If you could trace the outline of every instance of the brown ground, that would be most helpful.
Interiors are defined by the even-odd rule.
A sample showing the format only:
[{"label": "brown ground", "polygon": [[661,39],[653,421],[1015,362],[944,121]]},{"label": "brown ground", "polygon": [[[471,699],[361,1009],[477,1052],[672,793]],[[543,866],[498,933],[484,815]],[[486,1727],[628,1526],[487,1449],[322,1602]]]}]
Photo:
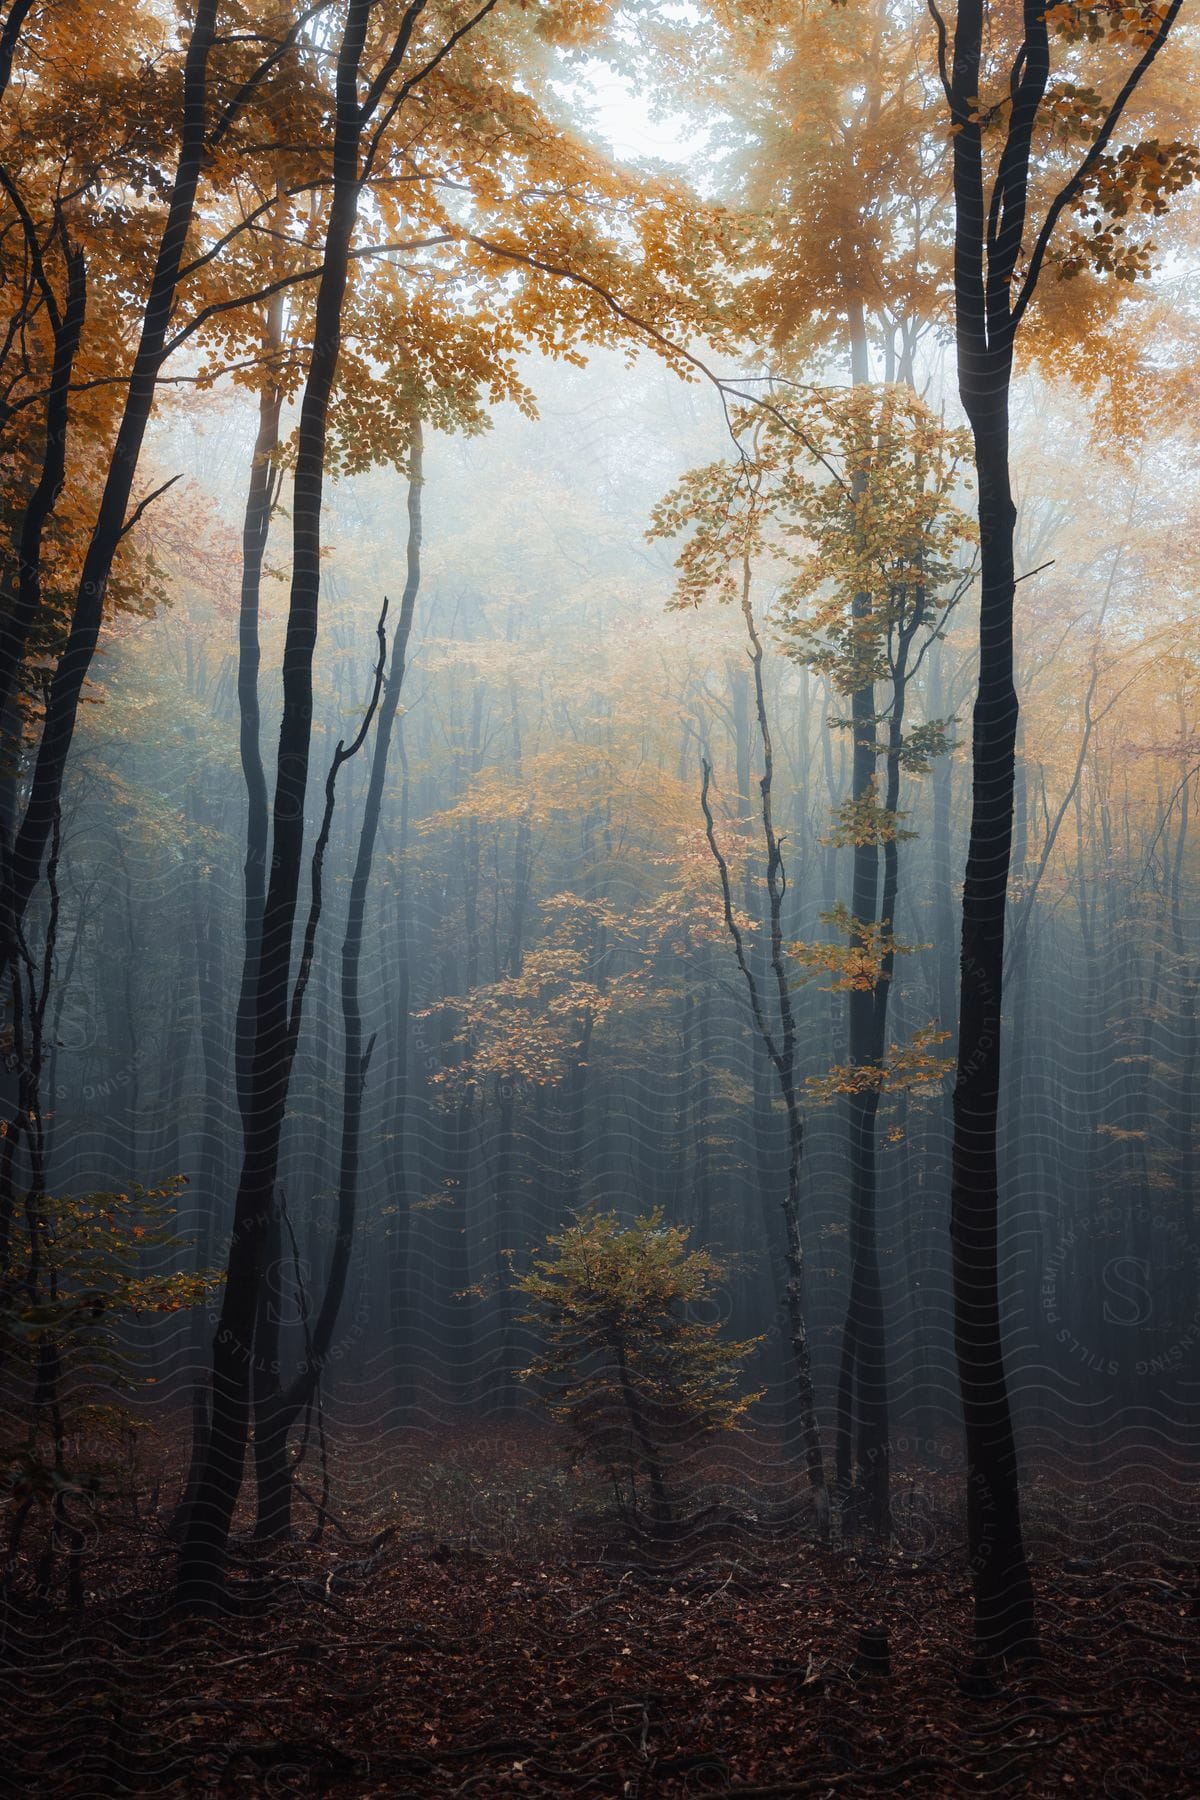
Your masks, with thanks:
[{"label": "brown ground", "polygon": [[[1062,1473],[1031,1484],[1028,1507],[1046,1654],[1040,1668],[982,1685],[964,1679],[968,1616],[955,1476],[901,1466],[896,1479],[899,1549],[887,1558],[820,1550],[794,1533],[771,1535],[769,1498],[742,1528],[725,1521],[693,1535],[672,1564],[635,1560],[596,1518],[597,1493],[563,1473],[558,1443],[535,1426],[474,1424],[433,1432],[341,1434],[332,1462],[334,1523],[319,1543],[299,1542],[257,1560],[243,1542],[231,1583],[240,1610],[216,1624],[179,1623],[166,1610],[172,1552],[165,1530],[183,1442],[168,1428],[137,1470],[139,1497],[102,1506],[84,1558],[85,1608],[72,1614],[58,1585],[38,1605],[26,1566],[0,1644],[0,1793],[52,1795],[596,1796],[955,1794],[1200,1798],[1200,1566],[1186,1540],[1171,1553],[1152,1532],[1126,1531],[1124,1552],[1086,1555]],[[1150,1520],[1161,1484],[1143,1471],[1138,1479],[1107,1473],[1110,1509]],[[862,1627],[886,1627],[893,1666],[886,1680],[855,1671]],[[751,1466],[744,1448],[724,1498]],[[320,1486],[310,1454],[305,1485]]]}]

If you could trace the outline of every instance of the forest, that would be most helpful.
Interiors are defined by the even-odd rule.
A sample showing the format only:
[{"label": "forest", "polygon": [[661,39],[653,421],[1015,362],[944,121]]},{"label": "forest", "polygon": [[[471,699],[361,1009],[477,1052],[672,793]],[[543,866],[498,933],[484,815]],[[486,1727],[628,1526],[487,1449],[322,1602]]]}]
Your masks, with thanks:
[{"label": "forest", "polygon": [[1200,778],[1197,439],[1200,20],[1178,0],[0,0],[0,1791],[17,1795],[637,1796],[1200,1796]]}]

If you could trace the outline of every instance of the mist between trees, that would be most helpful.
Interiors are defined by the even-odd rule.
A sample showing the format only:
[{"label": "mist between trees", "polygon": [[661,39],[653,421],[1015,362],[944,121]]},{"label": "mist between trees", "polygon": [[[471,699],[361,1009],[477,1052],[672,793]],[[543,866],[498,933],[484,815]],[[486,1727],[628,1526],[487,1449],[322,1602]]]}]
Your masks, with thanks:
[{"label": "mist between trees", "polygon": [[[0,1170],[12,1457],[69,1485],[84,1467],[70,1358],[91,1355],[63,1295],[112,1293],[106,1353],[137,1368],[127,1406],[194,1416],[174,1521],[184,1605],[214,1605],[244,1477],[264,1542],[292,1530],[296,1443],[349,1421],[508,1416],[538,1404],[523,1376],[540,1349],[519,1285],[535,1254],[582,1213],[682,1226],[722,1271],[711,1315],[745,1350],[746,1411],[794,1494],[796,1531],[888,1542],[895,1462],[957,1460],[962,1417],[978,1639],[1006,1656],[1036,1651],[1011,1431],[1027,1459],[1077,1457],[1076,1498],[1113,1442],[1149,1443],[1194,1476],[1200,1301],[1198,1125],[1194,391],[1194,154],[1183,137],[1191,39],[1163,50],[1175,9],[1072,7],[1010,21],[1017,96],[980,122],[966,5],[938,80],[936,24],[887,5],[712,14],[712,57],[683,18],[584,7],[391,9],[367,1],[262,21],[266,55],[205,0],[180,24],[142,8],[126,47],[100,37],[73,73],[61,66],[68,15],[10,4],[4,259],[5,782],[6,1128]],[[584,46],[712,139],[691,170],[646,172],[615,163],[583,120],[576,57]],[[143,94],[136,127],[95,121],[106,91]],[[991,225],[970,220],[974,151]],[[1003,46],[988,45],[982,75],[1005,91]]]}]

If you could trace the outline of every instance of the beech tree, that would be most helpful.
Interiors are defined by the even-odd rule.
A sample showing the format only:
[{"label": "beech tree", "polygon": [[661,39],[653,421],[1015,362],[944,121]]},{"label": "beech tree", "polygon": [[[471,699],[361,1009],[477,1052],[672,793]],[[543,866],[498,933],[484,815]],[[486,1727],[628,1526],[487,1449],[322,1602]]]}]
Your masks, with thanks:
[{"label": "beech tree", "polygon": [[[636,1527],[646,1516],[653,1534],[663,1537],[679,1519],[681,1463],[715,1433],[731,1429],[760,1395],[738,1391],[741,1368],[755,1341],[731,1341],[701,1315],[722,1272],[707,1250],[687,1248],[687,1232],[667,1224],[656,1211],[623,1228],[611,1215],[584,1215],[550,1241],[517,1286],[542,1337],[543,1347],[522,1375],[543,1395],[553,1416],[568,1426],[581,1452],[612,1482],[622,1514]],[[649,1506],[641,1500],[640,1485],[649,1490]]]},{"label": "beech tree", "polygon": [[[244,1118],[245,1146],[222,1308],[214,1343],[211,1421],[181,1549],[178,1595],[184,1606],[210,1606],[220,1580],[223,1552],[240,1482],[250,1416],[254,1334],[264,1263],[274,1221],[274,1192],[290,1065],[292,940],[302,861],[312,713],[312,674],[320,591],[320,523],[329,404],[336,372],[352,239],[362,191],[361,149],[378,111],[396,112],[413,89],[491,9],[490,4],[431,47],[411,44],[421,11],[416,5],[404,12],[372,75],[363,71],[373,0],[350,0],[337,57],[332,192],[314,315],[314,342],[305,380],[293,483],[293,555],[277,772],[273,806],[271,871],[262,909],[255,977],[254,1037]],[[265,1435],[279,1445],[272,1462],[277,1465],[286,1441],[286,1422]],[[334,1283],[327,1298],[335,1318],[341,1290]],[[411,51],[411,73],[401,75]]]},{"label": "beech tree", "polygon": [[[1015,1642],[1031,1630],[995,1294],[996,1204],[995,1137],[1003,935],[1016,713],[1010,680],[1013,514],[1008,474],[1007,410],[1014,338],[1046,264],[1064,281],[1040,330],[1035,309],[1025,334],[1031,360],[1084,381],[1119,313],[1123,282],[1147,272],[1149,251],[1131,223],[1139,212],[1158,216],[1195,172],[1195,151],[1178,137],[1155,136],[1110,152],[1109,141],[1172,26],[1177,8],[1100,6],[1024,7],[1013,35],[984,48],[983,8],[959,8],[952,33],[934,4],[929,5],[954,147],[953,217],[940,180],[936,94],[923,79],[914,19],[873,3],[860,9],[712,9],[737,57],[712,60],[690,34],[665,27],[674,52],[696,66],[731,118],[729,166],[739,189],[771,215],[772,247],[758,281],[758,350],[769,370],[809,375],[836,346],[856,383],[867,380],[872,349],[889,375],[914,380],[916,346],[950,325],[957,345],[960,396],[973,434],[980,494],[985,661],[974,729],[974,819],[962,944],[975,987],[960,996],[959,1028],[969,1019],[968,1047],[959,1042],[954,1131],[954,1244],[959,1366],[967,1418],[970,1553],[981,1642],[1012,1648],[996,1615],[1002,1589],[1012,1586]],[[1178,95],[1158,93],[1158,113],[1166,132],[1181,117]],[[800,146],[809,149],[820,176],[798,176]],[[873,709],[865,687],[853,706],[862,721]],[[1051,81],[1050,37],[1060,43],[1059,71]],[[913,46],[912,58],[895,53],[900,39]],[[984,104],[989,77],[999,98]]]},{"label": "beech tree", "polygon": [[763,677],[763,646],[754,612],[753,580],[771,518],[769,454],[763,455],[755,433],[750,453],[732,466],[719,464],[693,472],[657,506],[649,536],[669,536],[688,526],[697,527],[679,558],[681,573],[675,604],[698,604],[711,590],[738,605],[745,630],[753,683],[753,704],[762,755],[757,824],[764,852],[765,942],[760,949],[737,910],[728,862],[718,840],[710,796],[712,766],[702,754],[700,800],[708,846],[717,869],[725,924],[749,1000],[754,1027],[774,1071],[787,1119],[788,1153],[786,1183],[782,1197],[786,1274],[781,1283],[791,1345],[799,1422],[819,1533],[829,1534],[830,1506],[814,1393],[811,1349],[803,1296],[805,1256],[801,1218],[801,1195],[804,1125],[800,1096],[797,1033],[782,915],[787,875],[775,810],[775,752]]},{"label": "beech tree", "polygon": [[[283,675],[283,708],[271,838],[271,871],[255,931],[256,896],[248,889],[246,987],[254,991],[253,1052],[243,1027],[242,1081],[245,1157],[235,1213],[229,1272],[214,1353],[212,1417],[185,1530],[179,1592],[189,1606],[210,1601],[238,1487],[247,1433],[256,1309],[261,1297],[264,1266],[277,1235],[274,1192],[291,1059],[300,1019],[303,981],[291,992],[292,941],[304,835],[304,807],[311,740],[312,666],[319,602],[319,512],[360,200],[383,162],[385,141],[403,107],[484,24],[495,5],[493,0],[430,38],[419,4],[402,15],[394,36],[379,50],[370,36],[376,11],[350,7],[339,53],[331,188],[297,438],[292,509],[292,576]],[[556,351],[579,332],[601,343],[640,325],[610,291],[623,279],[658,292],[670,283],[675,259],[693,246],[697,226],[666,205],[668,194],[646,195],[641,258],[614,258],[618,245],[591,234],[564,260],[555,240],[564,225],[562,198],[576,205],[573,189],[536,188],[528,219],[517,205],[518,241],[502,215],[493,227],[486,211],[498,204],[497,183],[478,178],[482,231],[466,231],[441,207],[446,230],[421,243],[464,242],[489,270],[516,264],[531,271],[511,309],[517,338]],[[292,1404],[265,1403],[262,1438],[270,1493],[281,1494],[287,1430],[311,1386]],[[244,606],[242,673],[244,746],[253,735],[253,616]],[[614,185],[612,177],[554,132],[551,146],[588,185]],[[327,1336],[339,1305],[345,1262],[336,1259],[320,1329]],[[261,502],[252,493],[248,537],[252,560],[261,558]],[[261,790],[251,753],[248,764],[262,832]],[[689,291],[669,301],[665,317],[696,302]],[[280,1524],[287,1515],[274,1499],[263,1516]],[[679,360],[669,338],[655,334],[667,356]],[[585,273],[575,266],[582,250],[596,271]],[[368,460],[357,448],[346,457],[351,465]],[[469,119],[473,97],[467,83],[464,112]],[[571,33],[570,18],[548,28]],[[545,307],[547,286],[557,299]],[[503,342],[511,362],[512,336]]]},{"label": "beech tree", "polygon": [[829,964],[834,987],[847,993],[849,1061],[831,1083],[845,1091],[850,1157],[849,1232],[850,1283],[839,1376],[837,1478],[848,1525],[853,1525],[851,1465],[855,1465],[866,1527],[882,1539],[890,1534],[887,1338],[878,1251],[878,1110],[884,1082],[929,1077],[937,1071],[927,1047],[938,1038],[932,1021],[917,1033],[906,1057],[889,1048],[889,1005],[897,954],[907,950],[895,932],[905,814],[900,807],[902,777],[922,773],[949,748],[952,720],[908,715],[910,689],[926,655],[971,582],[968,523],[957,502],[958,470],[964,447],[904,388],[873,391],[860,384],[825,408],[832,416],[815,438],[833,475],[822,484],[795,468],[795,439],[790,440],[782,506],[793,530],[803,531],[814,547],[782,594],[780,614],[796,661],[827,676],[836,694],[850,701],[850,718],[827,721],[850,731],[853,745],[849,794],[835,813],[832,842],[852,848],[851,902],[825,919],[845,941],[840,954],[820,946],[799,950],[802,961]]},{"label": "beech tree", "polygon": [[[948,720],[905,718],[910,684],[972,576],[961,560],[972,531],[956,502],[957,466],[965,448],[905,390],[854,388],[844,395],[815,395],[803,410],[793,400],[734,417],[745,436],[739,459],[693,470],[656,510],[653,534],[690,533],[680,556],[675,605],[698,605],[709,595],[739,601],[747,626],[765,768],[764,815],[772,940],[780,931],[781,890],[771,893],[777,846],[768,810],[774,763],[762,684],[762,647],[751,609],[750,582],[755,573],[774,572],[778,591],[769,619],[795,662],[822,674],[852,705],[851,718],[826,721],[849,730],[854,743],[850,793],[835,810],[832,842],[854,848],[852,902],[822,915],[836,941],[786,946],[789,958],[827,974],[849,1001],[849,1062],[829,1075],[827,1092],[845,1097],[850,1126],[849,1291],[838,1392],[837,1479],[847,1529],[851,1528],[851,1462],[856,1459],[867,1525],[880,1536],[888,1535],[888,1418],[883,1305],[876,1239],[876,1119],[884,1081],[929,1080],[936,1072],[931,1023],[906,1051],[888,1053],[888,1003],[898,951],[894,919],[899,895],[900,789],[902,772],[922,772],[946,746]],[[784,985],[779,991],[790,1104],[798,1111],[791,998]],[[720,868],[727,913],[739,957],[743,956],[727,874]],[[748,962],[743,970],[759,1012],[763,1002]],[[879,682],[891,689],[882,711],[876,711]],[[876,786],[881,748],[885,759],[885,791]]]},{"label": "beech tree", "polygon": [[[1157,215],[1197,171],[1196,153],[1186,144],[1148,140],[1109,151],[1124,114],[1171,33],[1180,5],[1055,7],[1025,0],[1015,43],[984,47],[984,6],[959,0],[952,35],[932,4],[953,149],[955,326],[959,393],[973,436],[980,536],[980,674],[973,716],[971,826],[963,899],[959,1036],[955,1090],[951,1233],[954,1261],[956,1338],[968,1455],[968,1552],[974,1585],[976,1634],[982,1651],[1009,1656],[1036,1652],[1037,1628],[1020,1518],[1016,1449],[1005,1373],[999,1296],[997,1138],[1006,905],[1011,858],[1018,699],[1013,682],[1014,508],[1009,461],[1009,401],[1017,333],[1054,251],[1055,229],[1063,222],[1061,275],[1091,264],[1130,278],[1146,265],[1137,241],[1125,238],[1127,213]],[[1089,146],[1038,216],[1030,214],[1035,133],[1059,99],[1080,111]],[[1065,74],[1053,83],[1052,37],[1065,43],[1068,71],[1074,42],[1110,39],[1130,46],[1131,65],[1114,98],[1097,112]],[[1007,77],[1007,97],[985,106],[985,83]]]}]

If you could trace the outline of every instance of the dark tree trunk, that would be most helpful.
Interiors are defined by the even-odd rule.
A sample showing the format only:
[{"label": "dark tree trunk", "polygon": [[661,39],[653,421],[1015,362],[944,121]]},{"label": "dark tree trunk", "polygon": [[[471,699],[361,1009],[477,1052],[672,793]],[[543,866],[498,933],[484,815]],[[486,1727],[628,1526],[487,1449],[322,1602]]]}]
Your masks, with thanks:
[{"label": "dark tree trunk", "polygon": [[973,721],[971,826],[964,887],[958,1056],[954,1103],[951,1216],[956,1345],[968,1459],[968,1552],[974,1585],[976,1634],[982,1649],[1003,1654],[1036,1654],[1037,1626],[1021,1527],[1016,1451],[1003,1357],[999,1295],[997,1137],[1006,902],[1012,843],[1018,702],[1014,684],[1013,633],[1015,512],[1009,473],[1009,401],[1016,330],[1033,295],[1055,223],[1103,152],[1124,109],[1169,35],[1182,0],[1171,0],[1111,107],[1079,168],[1034,227],[1027,218],[1031,143],[1051,75],[1048,24],[1042,0],[1022,0],[1022,42],[1013,66],[1006,134],[991,184],[985,182],[980,86],[986,11],[983,0],[959,0],[951,63],[943,68],[953,130],[955,328],[959,391],[974,437],[981,547],[980,669]]},{"label": "dark tree trunk", "polygon": [[187,1522],[179,1568],[178,1598],[186,1606],[213,1606],[219,1599],[227,1537],[241,1482],[249,1422],[255,1323],[276,1216],[275,1186],[290,1067],[289,1006],[293,932],[301,871],[312,718],[312,672],[320,594],[320,521],[328,408],[340,349],[341,315],[360,191],[359,146],[365,120],[358,99],[358,77],[372,0],[350,0],[338,58],[332,198],[315,313],[313,347],[301,410],[293,503],[293,569],[283,667],[283,704],[274,802],[272,866],[263,908],[249,1100],[245,1117],[245,1151],[237,1198],[222,1308],[213,1351],[212,1424],[195,1504]]},{"label": "dark tree trunk", "polygon": [[[836,1480],[843,1507],[850,1503],[853,1394],[858,1391],[858,1464],[868,1529],[884,1538],[888,1532],[887,1407],[877,1235],[877,1171],[876,1126],[879,1098],[877,1084],[850,1093],[847,1103],[850,1179],[848,1240],[850,1280],[839,1381]],[[852,693],[852,800],[864,808],[874,803],[876,778],[876,716],[873,684]],[[873,829],[863,830],[853,848],[851,914],[861,929],[858,942],[865,947],[879,918],[879,847]],[[850,1068],[871,1072],[879,1069],[882,1049],[877,1028],[878,984],[853,988],[848,995]],[[859,617],[870,606],[868,595],[854,601]]]},{"label": "dark tree trunk", "polygon": [[[58,806],[81,693],[99,637],[109,576],[125,528],[130,497],[155,393],[201,170],[207,125],[208,61],[215,34],[217,0],[198,0],[184,67],[181,145],[168,210],[147,298],[127,396],[94,528],[84,557],[68,639],[51,683],[28,804],[14,843],[0,917],[0,967],[14,955],[14,937],[38,881]],[[0,685],[9,687],[13,673],[6,672]]]},{"label": "dark tree trunk", "polygon": [[60,495],[65,479],[71,377],[86,312],[86,265],[82,252],[70,247],[67,252],[67,293],[61,316],[53,309],[54,351],[45,409],[45,440],[40,475],[21,522],[15,556],[17,585],[14,604],[0,619],[0,790],[5,798],[0,809],[0,843],[7,859],[16,815],[16,780],[20,749],[20,727],[17,704],[22,669],[31,632],[40,612],[42,601],[43,547],[45,530]]},{"label": "dark tree trunk", "polygon": [[972,741],[972,807],[963,903],[958,1056],[953,1108],[951,1233],[956,1352],[966,1435],[968,1555],[974,1585],[976,1637],[981,1648],[1002,1653],[1034,1650],[1038,1638],[1021,1525],[1016,1450],[1003,1355],[999,1291],[997,1134],[1005,915],[1012,832],[1017,699],[1013,681],[1014,509],[1009,480],[1008,408],[1012,366],[1011,277],[1023,228],[1030,134],[1049,72],[1045,16],[1027,3],[1026,20],[1034,26],[1009,123],[1006,188],[1003,244],[988,236],[986,257],[982,131],[977,108],[984,23],[983,0],[960,0],[953,52],[956,331],[960,393],[974,436],[981,541],[980,662]]},{"label": "dark tree trunk", "polygon": [[329,1360],[336,1325],[343,1301],[354,1242],[361,1166],[362,1101],[374,1037],[365,1043],[360,980],[367,898],[381,816],[389,753],[407,662],[407,651],[420,579],[422,455],[420,420],[413,424],[409,473],[407,577],[393,640],[389,670],[380,703],[368,785],[351,882],[341,961],[341,1006],[344,1031],[342,1117],[337,1210],[331,1264],[301,1369],[285,1390],[272,1392],[260,1413],[256,1407],[256,1469],[259,1496],[256,1535],[268,1539],[286,1536],[291,1530],[291,1480],[287,1457],[287,1438],[301,1412],[309,1405]]},{"label": "dark tree trunk", "polygon": [[[246,792],[246,851],[243,866],[243,951],[234,1036],[234,1077],[243,1130],[250,1107],[250,1065],[254,1056],[254,1001],[270,839],[270,817],[261,743],[259,610],[263,591],[263,563],[277,485],[282,390],[269,372],[259,393],[259,427],[255,436],[241,534],[241,592],[237,609],[237,745]],[[209,1439],[209,1405],[206,1376],[202,1395],[193,1406],[193,1452],[180,1522],[194,1500]],[[271,301],[263,321],[263,350],[266,357],[278,352],[282,341],[282,294]]]},{"label": "dark tree trunk", "polygon": [[[236,1020],[235,1055],[238,1100],[244,1119],[249,1104],[259,946],[269,847],[269,810],[267,784],[261,756],[259,678],[261,657],[260,620],[262,573],[277,485],[282,390],[269,373],[260,392],[258,428],[253,453],[243,522],[237,686],[239,713],[239,750],[247,801],[244,876],[245,945]],[[282,345],[282,295],[271,301],[264,320],[263,347],[265,355],[277,354]]]},{"label": "dark tree trunk", "polygon": [[1021,1528],[1016,1447],[1004,1365],[999,1291],[997,1131],[1005,913],[1011,834],[1017,700],[1012,678],[1013,535],[1016,516],[1009,487],[1006,420],[994,417],[974,424],[981,532],[981,652],[979,685],[973,720],[973,804],[964,888],[958,1057],[954,1099],[951,1216],[956,1346],[968,1453],[968,1542],[976,1605],[976,1631],[982,1645],[1005,1653],[1036,1647],[1033,1599]]},{"label": "dark tree trunk", "polygon": [[13,58],[22,26],[33,0],[11,0],[8,15],[0,32],[0,98],[4,94],[10,78]]},{"label": "dark tree trunk", "polygon": [[[957,1023],[956,926],[954,911],[954,884],[951,871],[951,823],[953,770],[950,752],[936,759],[931,774],[932,929],[939,1022],[942,1029],[953,1033]],[[942,646],[935,642],[929,652],[928,708],[932,717],[945,718],[948,701],[942,678]]]}]

